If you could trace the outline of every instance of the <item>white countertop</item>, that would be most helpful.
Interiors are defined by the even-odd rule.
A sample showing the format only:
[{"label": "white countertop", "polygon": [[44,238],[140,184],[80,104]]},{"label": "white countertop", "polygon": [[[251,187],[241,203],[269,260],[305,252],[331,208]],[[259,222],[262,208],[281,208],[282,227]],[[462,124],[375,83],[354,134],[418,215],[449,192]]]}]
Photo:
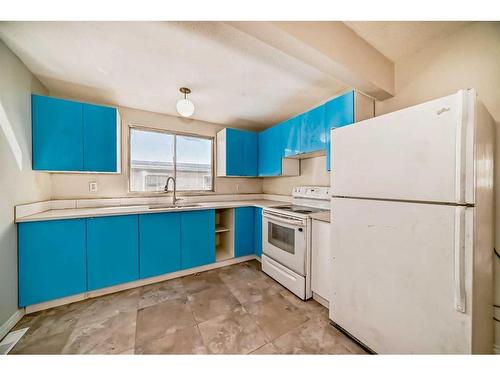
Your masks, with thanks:
[{"label": "white countertop", "polygon": [[161,212],[175,212],[199,210],[230,208],[250,206],[263,208],[282,204],[287,202],[272,200],[243,200],[241,201],[235,201],[193,202],[196,206],[187,207],[150,209],[148,205],[128,205],[105,207],[74,208],[64,209],[52,209],[26,216],[16,218],[15,223],[38,221],[79,218],[95,217],[104,216],[113,216],[131,214],[160,213]]},{"label": "white countertop", "polygon": [[313,220],[317,220],[327,222],[329,223],[330,221],[330,212],[329,210],[327,211],[319,212],[310,214],[310,216]]}]

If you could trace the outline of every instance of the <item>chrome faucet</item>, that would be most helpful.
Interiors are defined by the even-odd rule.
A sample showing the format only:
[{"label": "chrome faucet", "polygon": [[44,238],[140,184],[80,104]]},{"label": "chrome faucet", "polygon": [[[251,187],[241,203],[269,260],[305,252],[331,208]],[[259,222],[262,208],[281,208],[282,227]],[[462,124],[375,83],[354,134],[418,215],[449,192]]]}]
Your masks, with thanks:
[{"label": "chrome faucet", "polygon": [[175,206],[177,204],[176,189],[176,181],[174,177],[170,176],[169,176],[166,181],[166,183],[164,187],[164,192],[169,192],[168,185],[170,180],[174,181],[173,182],[173,199],[172,204]]}]

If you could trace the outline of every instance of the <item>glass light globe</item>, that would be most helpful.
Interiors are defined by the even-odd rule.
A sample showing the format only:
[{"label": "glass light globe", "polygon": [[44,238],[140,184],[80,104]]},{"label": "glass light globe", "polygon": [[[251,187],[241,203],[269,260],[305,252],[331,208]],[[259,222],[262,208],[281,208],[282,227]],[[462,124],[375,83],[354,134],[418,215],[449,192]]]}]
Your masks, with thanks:
[{"label": "glass light globe", "polygon": [[193,115],[194,111],[195,108],[193,103],[188,99],[181,99],[177,101],[176,107],[177,111],[181,116],[185,117],[189,117]]}]

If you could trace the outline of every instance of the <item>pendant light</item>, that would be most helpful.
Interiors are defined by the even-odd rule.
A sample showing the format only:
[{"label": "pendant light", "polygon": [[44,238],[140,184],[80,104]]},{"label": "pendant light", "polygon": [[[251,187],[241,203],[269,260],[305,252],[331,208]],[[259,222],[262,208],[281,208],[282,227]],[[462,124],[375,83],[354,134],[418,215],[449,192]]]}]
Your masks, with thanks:
[{"label": "pendant light", "polygon": [[187,100],[187,95],[191,93],[190,89],[185,87],[181,87],[179,90],[184,96],[184,98],[177,101],[176,107],[177,111],[181,116],[185,117],[189,117],[193,115],[195,107],[194,106],[193,102],[188,99]]}]

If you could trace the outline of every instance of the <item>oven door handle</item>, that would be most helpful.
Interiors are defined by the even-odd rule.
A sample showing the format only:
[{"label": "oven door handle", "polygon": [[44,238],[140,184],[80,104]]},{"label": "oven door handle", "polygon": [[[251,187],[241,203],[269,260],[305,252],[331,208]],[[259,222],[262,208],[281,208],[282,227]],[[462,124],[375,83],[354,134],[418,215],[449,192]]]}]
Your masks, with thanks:
[{"label": "oven door handle", "polygon": [[269,220],[282,223],[298,227],[303,227],[304,225],[303,221],[302,220],[298,220],[288,219],[278,216],[270,214],[268,214],[265,212],[263,212],[263,216],[269,219]]}]

